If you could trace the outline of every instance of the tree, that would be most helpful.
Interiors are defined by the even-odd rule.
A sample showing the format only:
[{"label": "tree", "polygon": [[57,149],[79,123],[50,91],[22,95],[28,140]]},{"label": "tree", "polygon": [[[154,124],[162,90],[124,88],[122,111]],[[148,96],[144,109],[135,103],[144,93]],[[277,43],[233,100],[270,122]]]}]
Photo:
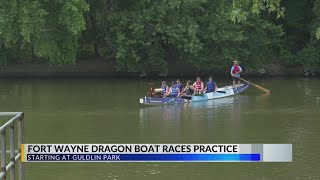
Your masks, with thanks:
[{"label": "tree", "polygon": [[123,69],[129,71],[138,71],[151,70],[166,71],[166,57],[169,49],[175,49],[179,52],[184,53],[190,53],[195,54],[203,47],[196,34],[198,33],[199,27],[195,19],[197,13],[201,13],[202,8],[202,4],[206,2],[205,0],[185,0],[157,1],[141,0],[139,1],[134,1],[129,8],[125,8],[120,11],[116,11],[109,15],[109,21],[111,25],[110,31],[114,40],[117,49],[115,57],[116,57],[116,65],[118,69]]},{"label": "tree", "polygon": [[0,47],[2,52],[1,59],[2,64],[6,64],[8,59],[23,59],[40,58],[48,61],[52,64],[61,63],[74,63],[76,58],[78,42],[77,43],[81,31],[83,31],[85,27],[85,22],[82,14],[90,8],[84,0],[72,0],[64,1],[60,0],[50,1],[39,1],[35,0],[31,1],[17,1],[1,1],[0,20]]},{"label": "tree", "polygon": [[19,58],[19,56],[31,55],[26,52],[29,51],[30,53],[30,48],[29,44],[31,44],[33,39],[38,37],[44,25],[45,20],[43,19],[46,17],[47,13],[42,7],[38,1],[1,1],[0,18],[0,47],[1,51],[0,64],[7,64],[8,57]]}]

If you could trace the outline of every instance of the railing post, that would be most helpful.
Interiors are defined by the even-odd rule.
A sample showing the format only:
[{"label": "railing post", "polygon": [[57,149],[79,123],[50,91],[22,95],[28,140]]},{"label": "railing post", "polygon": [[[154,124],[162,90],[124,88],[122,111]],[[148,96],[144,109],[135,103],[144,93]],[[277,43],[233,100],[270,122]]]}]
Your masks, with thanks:
[{"label": "railing post", "polygon": [[[22,153],[21,152],[21,146],[24,142],[24,113],[18,112],[0,112],[0,116],[14,116],[8,121],[2,125],[0,127],[0,178],[1,180],[5,180],[7,177],[10,177],[10,180],[15,180],[16,178],[15,169],[16,171],[16,165],[19,164],[19,178],[20,180],[24,180],[25,179],[24,168],[24,163],[21,162]],[[8,140],[10,144],[9,150],[6,149],[6,135],[7,129],[9,129],[8,136]],[[18,138],[15,134],[15,123],[18,123]],[[7,165],[6,159],[7,153],[10,154],[10,161]],[[16,136],[18,140],[18,142],[16,145],[15,140]],[[18,144],[18,150],[15,149]],[[7,173],[11,174],[8,176]],[[15,162],[18,161],[20,162]]]},{"label": "railing post", "polygon": [[4,175],[3,179],[5,180],[6,178],[6,136],[5,132],[6,134],[5,130],[4,130],[0,132],[0,144],[1,148],[0,146],[1,152],[1,172],[5,174]]},{"label": "railing post", "polygon": [[[18,147],[20,154],[21,152],[21,144],[25,143],[24,142],[24,113],[22,113],[21,116],[18,121],[18,143],[19,149]],[[20,159],[19,164],[19,180],[23,180],[25,179],[24,172],[24,165],[21,161]]]},{"label": "railing post", "polygon": [[[11,125],[9,129],[10,143],[10,159],[13,164],[15,164],[15,139],[14,129],[14,125],[12,125],[12,127]],[[10,178],[11,180],[15,180],[15,165],[10,169]]]}]

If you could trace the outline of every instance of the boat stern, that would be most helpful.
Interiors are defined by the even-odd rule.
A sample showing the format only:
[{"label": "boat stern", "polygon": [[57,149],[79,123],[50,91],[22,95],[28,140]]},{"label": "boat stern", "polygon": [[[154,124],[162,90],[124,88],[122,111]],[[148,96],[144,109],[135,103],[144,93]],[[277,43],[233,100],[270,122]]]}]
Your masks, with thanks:
[{"label": "boat stern", "polygon": [[234,94],[239,94],[245,91],[249,88],[250,84],[242,84],[238,87],[233,88]]}]

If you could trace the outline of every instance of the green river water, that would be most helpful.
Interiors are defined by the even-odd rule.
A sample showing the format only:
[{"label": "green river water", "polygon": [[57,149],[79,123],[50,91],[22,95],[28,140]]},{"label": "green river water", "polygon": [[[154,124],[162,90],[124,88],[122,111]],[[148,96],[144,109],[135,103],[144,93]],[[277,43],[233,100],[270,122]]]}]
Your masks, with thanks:
[{"label": "green river water", "polygon": [[[0,79],[0,112],[19,111],[25,112],[25,143],[78,143],[82,144],[93,143],[101,144],[122,143],[205,143],[209,144],[220,143],[243,143],[247,144],[260,143],[293,143],[293,163],[287,163],[26,163],[26,180],[33,180],[96,180],[145,180],[180,179],[184,180],[221,179],[265,180],[270,179],[320,179],[320,79],[294,78],[250,79],[254,82],[271,90],[273,94],[266,96],[253,87],[243,94],[234,97],[191,104],[149,107],[143,107],[139,105],[139,97],[146,95],[147,83],[152,81],[160,84],[160,79],[149,80],[141,79],[75,79]],[[217,79],[218,86],[227,85],[226,80]]]}]

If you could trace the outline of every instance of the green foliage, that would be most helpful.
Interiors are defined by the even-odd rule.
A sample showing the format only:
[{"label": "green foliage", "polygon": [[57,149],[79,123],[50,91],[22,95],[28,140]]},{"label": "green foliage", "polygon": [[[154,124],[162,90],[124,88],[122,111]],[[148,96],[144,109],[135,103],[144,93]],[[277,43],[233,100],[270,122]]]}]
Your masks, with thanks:
[{"label": "green foliage", "polygon": [[36,39],[34,45],[34,53],[36,56],[49,61],[50,64],[57,64],[74,63],[76,59],[79,43],[78,45],[78,40],[81,34],[80,34],[85,28],[85,24],[84,13],[89,10],[88,4],[83,0],[71,0],[69,1],[48,1],[45,5],[48,11],[51,15],[46,22],[46,29],[40,34],[40,38]]},{"label": "green foliage", "polygon": [[7,65],[7,59],[8,61],[7,57],[8,53],[7,54],[7,49],[6,49],[2,47],[3,48],[0,48],[1,53],[0,54],[0,65]]},{"label": "green foliage", "polygon": [[315,34],[317,39],[320,39],[320,27],[316,29],[316,34]]},{"label": "green foliage", "polygon": [[59,24],[65,27],[68,33],[72,35],[76,36],[85,29],[85,25],[86,23],[83,16],[85,12],[89,10],[89,5],[83,0],[72,0],[64,1],[60,1],[62,7],[61,8],[58,19],[59,19]]},{"label": "green foliage", "polygon": [[282,65],[284,65],[290,67],[296,66],[300,64],[300,61],[298,57],[297,59],[297,56],[290,51],[287,47],[283,47],[283,46],[280,48],[279,57],[281,60]]},{"label": "green foliage", "polygon": [[319,72],[320,62],[320,60],[319,47],[315,47],[315,46],[310,45],[306,47],[301,51],[299,52],[297,57],[304,66],[306,70],[310,70],[315,72]]},{"label": "green foliage", "polygon": [[319,70],[320,66],[320,56],[319,52],[320,46],[319,38],[320,34],[320,5],[320,0],[313,0],[311,4],[311,9],[313,13],[313,17],[312,21],[310,21],[308,25],[310,28],[308,32],[309,32],[310,36],[309,40],[306,44],[302,49],[302,50],[298,52],[296,56],[299,60],[299,62],[303,65],[306,70],[310,70],[316,72],[320,72]]},{"label": "green foliage", "polygon": [[[19,34],[19,30],[15,22],[17,16],[17,12],[13,10],[17,10],[16,4],[9,1],[1,1],[0,7],[2,7],[0,10],[0,25],[1,45],[2,49],[4,48],[8,48],[13,47],[14,44],[18,41],[17,34]],[[12,9],[13,11],[10,10]]]},{"label": "green foliage", "polygon": [[22,59],[39,58],[48,60],[51,64],[58,63],[73,63],[76,58],[78,43],[77,41],[81,32],[85,29],[85,21],[83,15],[85,11],[89,10],[87,3],[83,0],[57,1],[40,1],[35,0],[31,1],[1,1],[0,18],[0,39],[2,52],[6,52],[6,55],[1,56],[2,62],[6,62],[10,59]]},{"label": "green foliage", "polygon": [[35,0],[21,1],[0,1],[0,65],[10,64],[10,60],[37,60],[52,64],[58,64],[75,63],[77,57],[85,53],[87,58],[101,56],[114,61],[117,69],[123,71],[166,74],[168,64],[172,61],[182,61],[191,64],[201,70],[210,70],[218,68],[225,69],[230,66],[232,60],[238,58],[246,68],[258,68],[267,65],[272,58],[279,57],[282,64],[289,66],[303,65],[309,69],[316,69],[320,67],[317,51],[320,46],[320,0],[215,0],[211,1],[205,0],[119,0],[115,1],[107,0],[86,1],[82,0]]},{"label": "green foliage", "polygon": [[[117,11],[110,13],[107,20],[111,27],[109,32],[111,37],[115,37],[111,40],[116,48],[116,65],[119,70],[134,71],[154,71],[154,69],[147,68],[153,65],[158,67],[158,71],[165,71],[168,60],[168,52],[174,52],[183,60],[192,64],[200,69],[211,69],[217,67],[228,67],[232,59],[239,58],[250,67],[259,67],[269,58],[272,53],[273,49],[277,47],[279,43],[279,39],[283,34],[281,26],[277,26],[266,20],[262,20],[258,15],[250,14],[246,11],[237,12],[231,10],[234,5],[222,0],[212,2],[201,0],[185,1],[175,0],[173,1],[137,1],[131,5],[129,9]],[[233,16],[238,19],[236,24],[230,20]],[[242,17],[239,14],[244,13]]]},{"label": "green foliage", "polygon": [[285,11],[284,7],[281,7],[281,0],[233,0],[233,5],[231,15],[231,20],[234,22],[241,22],[246,21],[248,16],[250,16],[249,12],[250,12],[255,15],[259,15],[263,12],[267,12],[270,13],[274,12],[277,16],[275,17],[279,18],[284,17],[284,13]]},{"label": "green foliage", "polygon": [[199,30],[199,26],[194,18],[197,13],[201,13],[201,5],[206,1],[200,0],[193,0],[185,1],[175,0],[173,1],[138,1],[132,5],[130,10],[116,13],[110,15],[110,19],[112,26],[110,30],[111,33],[117,48],[116,55],[116,65],[119,70],[136,71],[148,71],[148,67],[151,65],[157,65],[160,72],[166,70],[166,53],[172,48],[184,54],[195,54],[203,47],[197,36]]},{"label": "green foliage", "polygon": [[237,23],[246,21],[248,17],[249,13],[245,11],[244,11],[241,9],[234,9],[231,13],[231,19],[232,21]]},{"label": "green foliage", "polygon": [[312,25],[315,30],[314,29],[314,33],[317,40],[318,39],[319,41],[320,37],[320,0],[315,0],[314,4],[313,11],[315,17],[314,21]]},{"label": "green foliage", "polygon": [[27,43],[31,43],[31,38],[32,36],[39,37],[39,34],[44,27],[45,21],[45,17],[48,13],[43,9],[41,8],[41,4],[37,1],[30,2],[26,1],[22,1],[20,5],[20,13],[18,18],[18,22],[20,31],[21,38],[22,36],[22,41]]},{"label": "green foliage", "polygon": [[[199,23],[201,28],[199,32],[200,41],[204,44],[203,47],[197,55],[189,54],[185,57],[190,62],[201,69],[225,68],[231,65],[233,59],[238,58],[247,67],[255,68],[263,66],[266,61],[271,58],[272,55],[275,48],[279,47],[279,39],[283,34],[282,28],[267,21],[261,19],[256,15],[251,15],[246,21],[238,23],[233,23],[230,19],[230,11],[231,5],[225,2],[221,1],[220,6],[207,6],[208,10],[204,11],[206,12],[202,17],[199,17]],[[264,48],[264,52],[260,50]]]}]

